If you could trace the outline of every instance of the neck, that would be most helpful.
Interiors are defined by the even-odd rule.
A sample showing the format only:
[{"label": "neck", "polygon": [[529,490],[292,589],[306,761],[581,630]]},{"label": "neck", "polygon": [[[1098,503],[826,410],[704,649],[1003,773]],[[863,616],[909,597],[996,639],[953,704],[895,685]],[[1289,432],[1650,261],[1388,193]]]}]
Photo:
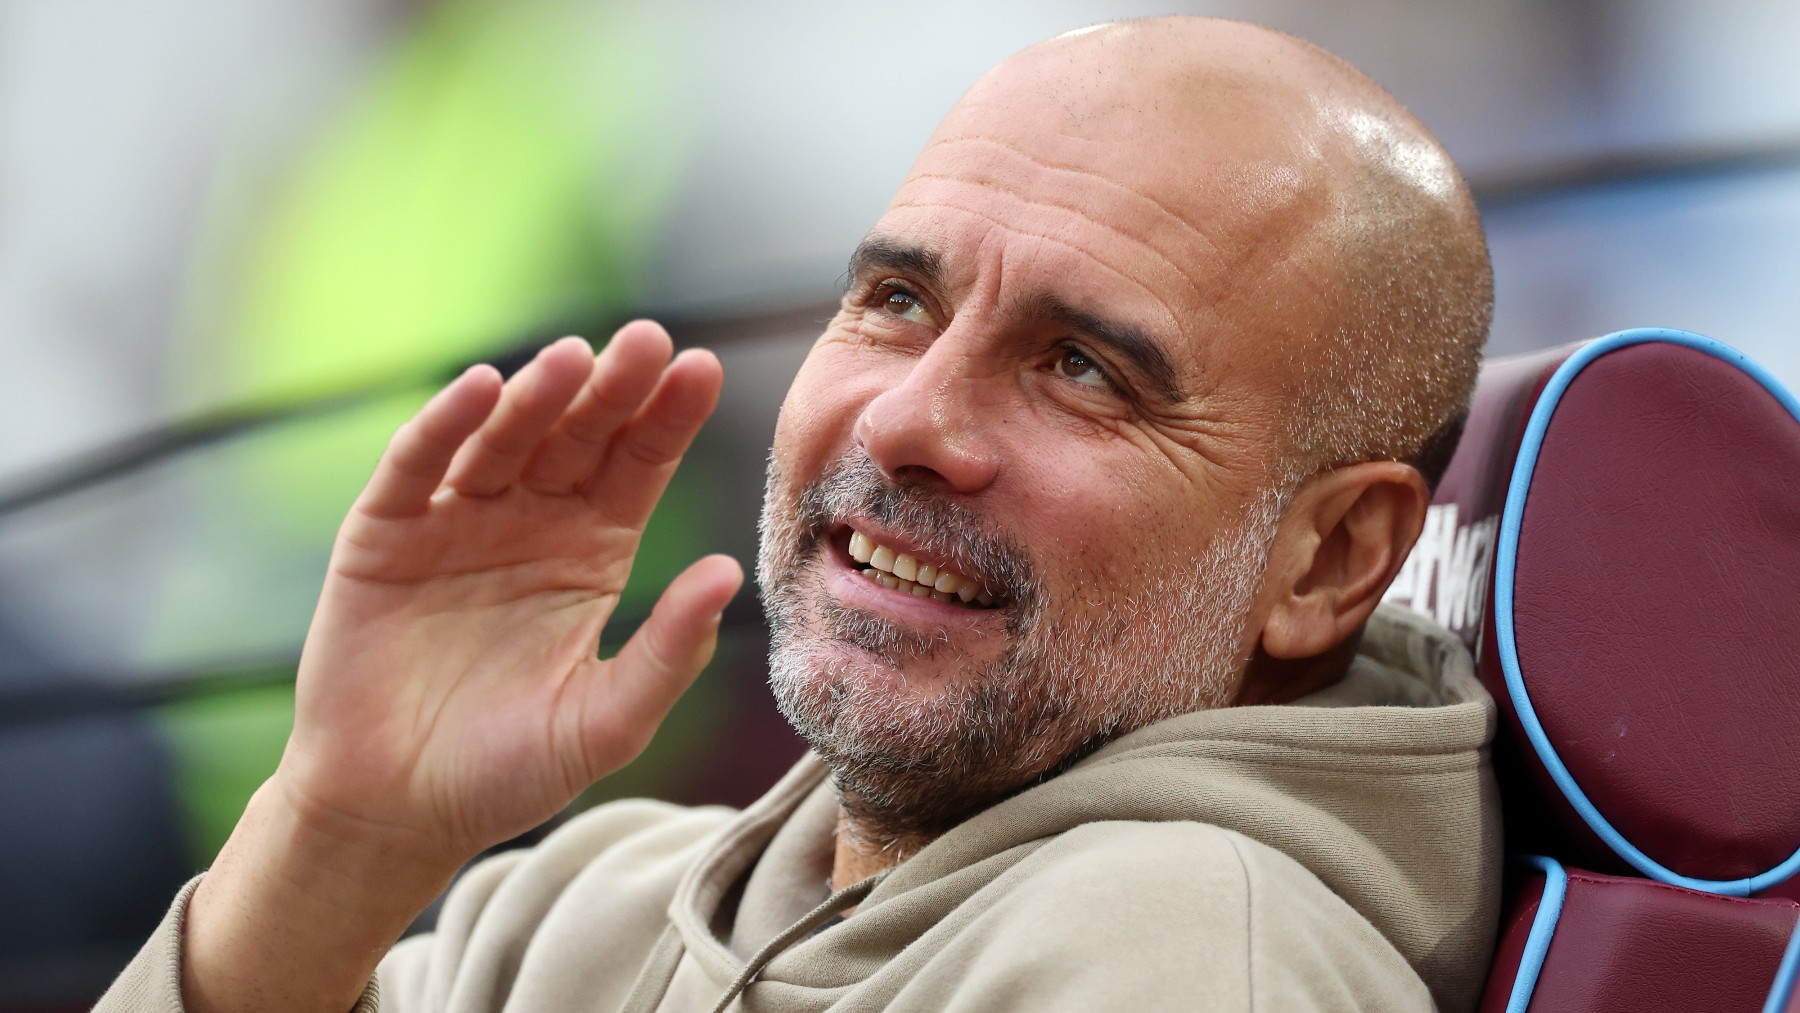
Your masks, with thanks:
[{"label": "neck", "polygon": [[847,813],[840,809],[836,834],[831,883],[834,892],[846,888],[885,870],[896,867],[931,842],[929,838],[914,836],[899,837],[878,833],[871,834]]},{"label": "neck", "polygon": [[1275,659],[1257,648],[1233,706],[1286,704],[1333,684],[1344,676],[1357,652],[1361,637],[1359,632],[1328,651],[1313,657],[1297,659]]}]

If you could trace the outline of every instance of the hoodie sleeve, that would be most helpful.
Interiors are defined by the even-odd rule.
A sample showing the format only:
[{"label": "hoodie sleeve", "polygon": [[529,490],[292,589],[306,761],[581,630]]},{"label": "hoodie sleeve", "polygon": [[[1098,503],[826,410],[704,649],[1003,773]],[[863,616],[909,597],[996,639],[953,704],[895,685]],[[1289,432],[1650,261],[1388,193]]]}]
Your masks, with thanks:
[{"label": "hoodie sleeve", "polygon": [[[189,903],[202,877],[196,876],[180,890],[163,920],[93,1009],[95,1013],[185,1013],[181,992],[181,960],[183,929]],[[375,981],[371,981],[350,1013],[376,1013],[380,1008],[379,990]]]},{"label": "hoodie sleeve", "polygon": [[[534,849],[504,852],[469,867],[448,890],[435,932],[401,940],[385,957],[351,1013],[407,1013],[444,1008],[453,1001],[464,1008],[499,1009],[514,990],[522,967],[537,953],[550,958],[543,972],[551,989],[587,996],[595,992],[591,983],[578,980],[581,974],[606,969],[620,991],[631,985],[636,949],[618,945],[590,951],[587,940],[606,939],[606,931],[642,944],[637,949],[648,950],[666,924],[666,908],[679,876],[693,860],[693,850],[726,822],[729,812],[719,809],[685,809],[640,799],[603,805],[568,822]],[[198,878],[184,886],[160,925],[95,1008],[98,1013],[182,1013],[180,973],[183,924]],[[598,924],[569,929],[553,911],[571,891],[580,902],[561,906],[566,917],[590,913]]]}]

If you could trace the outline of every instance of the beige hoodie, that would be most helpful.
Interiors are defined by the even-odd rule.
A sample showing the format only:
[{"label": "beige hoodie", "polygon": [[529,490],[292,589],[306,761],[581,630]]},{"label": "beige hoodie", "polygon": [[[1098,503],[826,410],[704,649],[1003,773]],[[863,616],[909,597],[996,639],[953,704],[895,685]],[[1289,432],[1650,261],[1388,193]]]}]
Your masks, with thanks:
[{"label": "beige hoodie", "polygon": [[[607,805],[575,819],[534,850],[503,855],[476,866],[451,889],[435,934],[403,941],[386,959],[358,1011],[563,1011],[1148,1010],[1473,1010],[1490,955],[1497,908],[1499,811],[1487,755],[1494,710],[1459,643],[1426,620],[1384,606],[1345,680],[1292,706],[1236,708],[1182,715],[1119,738],[1061,775],[978,814],[887,874],[827,897],[835,802],[825,769],[810,756],[745,813],[631,802]],[[191,884],[99,1009],[178,1011],[180,925]]]}]

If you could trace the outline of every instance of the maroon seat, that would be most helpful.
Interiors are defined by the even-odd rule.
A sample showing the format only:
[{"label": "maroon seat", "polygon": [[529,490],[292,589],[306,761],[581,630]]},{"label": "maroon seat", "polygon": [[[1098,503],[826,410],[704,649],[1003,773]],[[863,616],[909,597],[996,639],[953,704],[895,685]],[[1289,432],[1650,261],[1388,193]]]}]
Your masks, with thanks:
[{"label": "maroon seat", "polygon": [[1437,618],[1469,642],[1501,715],[1494,753],[1511,853],[1536,856],[1510,873],[1498,955],[1483,1003],[1490,1010],[1781,1010],[1800,970],[1800,682],[1800,402],[1762,369],[1725,345],[1682,331],[1638,330],[1486,367],[1459,447],[1437,491],[1425,532],[1388,596]]},{"label": "maroon seat", "polygon": [[[1763,1006],[1796,923],[1792,900],[1748,900],[1689,890],[1642,878],[1618,877],[1570,869],[1565,874],[1564,891],[1552,939],[1537,974],[1531,1010],[1607,1011],[1680,1010],[1686,1011],[1759,1010]],[[1541,870],[1511,881],[1500,941],[1482,1010],[1506,1010],[1548,880]]]}]

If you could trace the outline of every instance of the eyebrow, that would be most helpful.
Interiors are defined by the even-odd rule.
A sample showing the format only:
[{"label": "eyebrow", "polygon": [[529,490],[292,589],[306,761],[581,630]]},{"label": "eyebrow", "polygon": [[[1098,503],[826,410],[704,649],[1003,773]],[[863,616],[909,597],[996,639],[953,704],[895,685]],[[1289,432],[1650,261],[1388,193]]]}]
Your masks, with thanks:
[{"label": "eyebrow", "polygon": [[1093,344],[1104,346],[1128,361],[1160,398],[1171,404],[1178,404],[1188,399],[1173,360],[1160,342],[1144,329],[1131,324],[1105,318],[1072,306],[1052,294],[1041,294],[1030,303],[1034,316],[1055,322],[1074,331]]},{"label": "eyebrow", "polygon": [[[1178,404],[1189,399],[1172,358],[1157,339],[1142,328],[1077,308],[1052,293],[1043,293],[1029,302],[1029,315],[1067,327],[1095,345],[1105,347],[1126,360],[1147,381],[1155,394],[1167,403]],[[868,274],[882,272],[908,275],[929,286],[940,289],[942,278],[942,257],[937,251],[873,234],[858,244],[849,259],[848,276],[853,281]]]},{"label": "eyebrow", "polygon": [[848,267],[848,277],[853,280],[870,273],[882,271],[909,275],[932,287],[941,287],[942,271],[940,254],[933,250],[908,244],[877,235],[871,235],[860,242],[851,255]]}]

